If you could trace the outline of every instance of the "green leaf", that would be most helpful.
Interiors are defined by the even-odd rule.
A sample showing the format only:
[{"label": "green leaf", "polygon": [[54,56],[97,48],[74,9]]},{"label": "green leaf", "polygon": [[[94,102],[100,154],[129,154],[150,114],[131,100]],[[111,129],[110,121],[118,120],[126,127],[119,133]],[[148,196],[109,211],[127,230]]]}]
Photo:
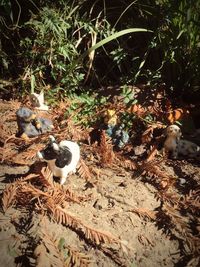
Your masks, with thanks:
[{"label": "green leaf", "polygon": [[63,250],[65,243],[66,243],[65,238],[61,237],[63,238],[60,238],[58,245],[58,248],[60,251]]},{"label": "green leaf", "polygon": [[35,77],[32,73],[31,78],[31,93],[34,93],[35,85]]},{"label": "green leaf", "polygon": [[8,245],[8,254],[13,257],[14,257],[14,258],[18,256],[18,254],[14,247],[13,247],[10,245]]},{"label": "green leaf", "polygon": [[93,51],[101,47],[107,43],[124,35],[137,32],[151,32],[153,31],[142,28],[128,28],[130,29],[126,29],[113,34],[110,36],[100,41],[86,51],[76,60],[72,63],[72,71],[75,68],[78,63],[82,60],[89,54]]}]

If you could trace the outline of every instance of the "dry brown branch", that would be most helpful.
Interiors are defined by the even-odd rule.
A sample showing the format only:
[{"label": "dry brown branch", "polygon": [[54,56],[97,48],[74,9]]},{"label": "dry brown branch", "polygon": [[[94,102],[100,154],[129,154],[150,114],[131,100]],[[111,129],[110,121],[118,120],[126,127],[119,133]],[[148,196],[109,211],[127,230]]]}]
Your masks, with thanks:
[{"label": "dry brown branch", "polygon": [[190,253],[193,255],[200,255],[200,238],[191,234],[188,234],[186,238],[186,242],[190,250]]},{"label": "dry brown branch", "polygon": [[153,137],[154,130],[157,129],[161,129],[165,127],[162,123],[158,122],[153,124],[152,124],[149,126],[148,127],[142,135],[142,143],[150,143]]},{"label": "dry brown branch", "polygon": [[4,212],[6,212],[6,211],[13,203],[15,199],[17,189],[17,185],[18,184],[15,183],[7,185],[5,189],[4,190],[2,200],[2,207]]},{"label": "dry brown branch", "polygon": [[48,209],[53,215],[54,219],[59,223],[63,223],[61,224],[68,226],[73,227],[73,228],[78,230],[80,226],[81,224],[82,226],[81,220],[76,218],[73,214],[72,216],[69,212],[66,212],[66,210],[62,208],[58,205],[55,206],[54,203],[49,203],[49,201],[46,205]]},{"label": "dry brown branch", "polygon": [[184,208],[187,209],[191,210],[193,213],[197,213],[200,214],[200,189],[196,189],[198,190],[190,190],[189,194],[181,198],[180,201]]},{"label": "dry brown branch", "polygon": [[88,267],[92,262],[89,256],[76,250],[77,249],[73,249],[69,246],[67,247],[69,256],[65,262],[66,266],[69,267],[77,266],[78,267],[78,266],[83,267]]},{"label": "dry brown branch", "polygon": [[39,177],[39,175],[34,173],[31,173],[26,176],[22,178],[16,180],[15,182],[19,184],[20,185],[21,184],[25,184],[23,183]]},{"label": "dry brown branch", "polygon": [[[53,235],[48,234],[47,230],[43,226],[40,236],[42,237],[41,242],[36,248],[34,252],[34,254],[36,257],[36,266],[42,267],[45,266],[52,266],[65,267],[72,267],[74,266],[87,267],[89,266],[91,262],[90,257],[80,252],[76,249],[73,249],[69,246],[64,245],[66,244],[62,244],[65,246],[60,246],[60,242],[56,235],[52,236]],[[67,251],[67,256],[66,254]]]},{"label": "dry brown branch", "polygon": [[17,154],[13,159],[13,163],[19,164],[22,165],[31,165],[33,162],[33,160],[36,156],[37,151],[40,151],[44,146],[43,144],[37,143],[39,144],[34,144],[30,146],[24,151],[21,151],[23,152]]},{"label": "dry brown branch", "polygon": [[55,187],[55,184],[53,180],[53,175],[52,171],[48,168],[48,165],[47,167],[43,167],[41,171],[40,180],[40,181],[44,186],[49,187]]},{"label": "dry brown branch", "polygon": [[85,197],[77,195],[69,189],[66,189],[64,192],[65,196],[65,200],[67,201],[71,201],[76,203],[80,203],[81,202],[89,199],[90,197],[91,196]]},{"label": "dry brown branch", "polygon": [[40,199],[38,205],[43,204],[44,207],[49,207],[52,205],[58,205],[58,204],[62,206],[65,205],[65,195],[59,189],[55,188],[53,188],[47,192],[45,192],[37,188],[29,183],[30,184],[24,184],[21,189],[21,192],[29,194],[28,193],[32,195],[32,200],[36,199]]},{"label": "dry brown branch", "polygon": [[119,166],[132,171],[137,169],[137,163],[135,163],[135,162],[120,155],[121,156],[116,156],[115,159],[115,161]]},{"label": "dry brown branch", "polygon": [[155,161],[157,160],[148,162],[145,161],[141,167],[141,171],[142,169],[143,171],[142,175],[147,174],[153,181],[159,185],[161,189],[165,189],[166,190],[175,183],[175,178],[167,173],[167,172],[160,169],[160,165],[163,160],[159,161]]},{"label": "dry brown branch", "polygon": [[[170,218],[172,223],[173,223],[174,227],[179,234],[178,237],[184,240],[185,241],[184,245],[186,248],[187,253],[195,255],[199,255],[200,251],[200,237],[198,236],[194,236],[191,229],[190,224],[189,218],[182,215],[177,207],[173,207],[165,203],[163,206],[163,208],[166,213]],[[188,248],[189,250],[191,252],[188,252]]]},{"label": "dry brown branch", "polygon": [[82,178],[83,178],[88,182],[92,182],[93,178],[91,173],[90,170],[86,164],[83,159],[80,159],[78,167],[78,172]]},{"label": "dry brown branch", "polygon": [[19,189],[20,185],[21,186],[27,181],[37,177],[38,176],[34,174],[30,174],[24,178],[19,179],[10,184],[7,185],[3,192],[2,201],[2,207],[4,212],[13,204],[16,199],[16,197],[18,197],[17,193]]},{"label": "dry brown branch", "polygon": [[53,215],[53,216],[58,223],[62,223],[64,225],[72,227],[73,229],[77,231],[81,231],[84,235],[86,239],[91,241],[95,244],[99,245],[101,243],[112,243],[110,242],[120,243],[119,239],[118,239],[110,234],[105,232],[94,229],[84,224],[81,220],[76,218],[76,217],[65,210],[58,205],[55,205],[52,201],[45,204],[48,209]]},{"label": "dry brown branch", "polygon": [[180,199],[178,195],[174,193],[168,193],[164,191],[159,191],[157,192],[156,193],[156,197],[157,201],[158,199],[162,200],[162,201],[167,203],[171,205],[178,205],[179,201],[179,199]]},{"label": "dry brown branch", "polygon": [[41,232],[42,237],[41,244],[38,245],[34,251],[34,255],[36,258],[36,266],[39,267],[49,266],[62,267],[66,267],[65,261],[61,252],[59,251],[56,239],[52,237],[43,229]]},{"label": "dry brown branch", "polygon": [[113,147],[111,139],[107,136],[104,130],[101,132],[100,145],[99,152],[101,156],[101,162],[103,166],[108,166],[110,167],[114,160],[115,156],[113,151]]},{"label": "dry brown branch", "polygon": [[6,109],[6,107],[6,105],[8,110],[9,108],[9,111],[15,111],[20,108],[21,104],[18,100],[11,100],[6,102],[5,100],[3,103]]},{"label": "dry brown branch", "polygon": [[127,266],[127,264],[124,259],[123,260],[121,256],[120,258],[119,252],[120,251],[116,250],[103,246],[101,246],[101,250],[105,253],[104,254],[109,256],[118,266],[122,267],[126,267],[130,265],[129,263]]},{"label": "dry brown branch", "polygon": [[144,208],[134,208],[129,210],[129,211],[136,213],[138,216],[145,219],[145,218],[149,220],[155,221],[156,220],[156,216],[157,212],[156,211],[148,210]]},{"label": "dry brown branch", "polygon": [[148,112],[148,110],[140,105],[141,104],[133,104],[127,111],[131,113],[134,113],[139,117],[143,118]]},{"label": "dry brown branch", "polygon": [[81,228],[86,238],[87,239],[92,241],[93,243],[98,245],[102,243],[121,243],[120,240],[115,237],[109,233],[95,229],[92,228],[83,224]]},{"label": "dry brown branch", "polygon": [[191,234],[191,230],[189,225],[189,221],[188,218],[185,217],[180,214],[180,212],[176,206],[174,207],[166,203],[163,204],[163,209],[167,215],[171,218],[172,223],[179,233],[181,233],[181,236],[185,237],[190,235]]},{"label": "dry brown branch", "polygon": [[60,191],[60,194],[64,195],[66,201],[70,201],[74,202],[79,203],[84,200],[88,199],[89,198],[79,196],[75,194],[75,193],[68,189],[63,188],[61,185],[53,181],[53,174],[49,168],[47,167],[43,167],[41,172],[40,181],[43,185],[50,188],[54,188],[54,190]]},{"label": "dry brown branch", "polygon": [[1,121],[0,126],[0,138],[1,142],[2,142],[4,143],[6,139],[10,136],[12,136],[12,133],[8,127]]},{"label": "dry brown branch", "polygon": [[146,160],[146,162],[149,162],[155,159],[155,157],[158,153],[158,150],[157,145],[153,145],[151,149],[150,150],[150,151]]},{"label": "dry brown branch", "polygon": [[157,192],[157,197],[161,199],[163,201],[171,205],[175,205],[179,207],[180,209],[184,209],[186,211],[191,211],[192,213],[199,214],[200,210],[200,200],[199,193],[200,195],[200,190],[196,189],[198,190],[190,190],[189,194],[186,195],[181,197],[175,193]]},{"label": "dry brown branch", "polygon": [[67,130],[69,133],[72,139],[72,140],[79,141],[84,140],[88,140],[89,138],[89,129],[85,129],[81,126],[73,123],[72,119],[70,117],[67,121]]},{"label": "dry brown branch", "polygon": [[17,151],[18,147],[13,143],[8,143],[3,146],[5,147],[0,148],[0,154],[1,162],[12,162],[13,158],[17,155]]}]

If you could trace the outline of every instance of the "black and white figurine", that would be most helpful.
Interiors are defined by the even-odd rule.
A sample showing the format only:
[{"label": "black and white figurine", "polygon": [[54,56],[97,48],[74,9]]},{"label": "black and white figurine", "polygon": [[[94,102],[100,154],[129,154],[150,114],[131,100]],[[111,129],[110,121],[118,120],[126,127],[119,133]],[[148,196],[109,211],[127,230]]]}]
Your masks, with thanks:
[{"label": "black and white figurine", "polygon": [[47,145],[45,149],[37,153],[38,158],[43,160],[47,162],[48,166],[53,173],[53,175],[60,178],[60,184],[63,185],[66,181],[68,174],[71,172],[75,173],[77,165],[80,159],[80,148],[78,144],[76,142],[65,140],[62,141],[58,144],[53,136],[49,136],[50,140],[49,144]]}]

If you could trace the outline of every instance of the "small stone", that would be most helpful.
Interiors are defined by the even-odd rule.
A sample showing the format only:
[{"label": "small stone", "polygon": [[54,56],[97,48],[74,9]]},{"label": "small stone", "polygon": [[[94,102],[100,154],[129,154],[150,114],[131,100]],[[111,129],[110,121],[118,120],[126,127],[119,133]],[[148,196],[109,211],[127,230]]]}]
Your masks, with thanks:
[{"label": "small stone", "polygon": [[103,209],[108,208],[108,203],[107,199],[101,198],[102,199],[97,199],[94,204],[93,207],[99,210]]}]

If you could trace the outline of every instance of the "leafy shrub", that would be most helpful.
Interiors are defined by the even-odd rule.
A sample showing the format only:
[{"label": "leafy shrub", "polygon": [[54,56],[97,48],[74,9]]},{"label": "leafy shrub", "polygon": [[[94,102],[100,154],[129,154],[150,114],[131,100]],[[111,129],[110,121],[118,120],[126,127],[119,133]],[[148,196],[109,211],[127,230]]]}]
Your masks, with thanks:
[{"label": "leafy shrub", "polygon": [[[200,55],[200,15],[198,11],[200,7],[200,4],[197,0],[196,2],[184,0],[179,1],[157,0],[153,6],[150,16],[153,18],[159,17],[155,30],[155,33],[149,44],[146,54],[143,59],[142,69],[139,75],[143,76],[152,83],[165,82],[167,86],[171,91],[180,96],[188,88],[193,89],[194,90],[200,81],[198,74],[200,70],[200,63],[198,59]],[[145,6],[143,11],[145,11]]]},{"label": "leafy shrub", "polygon": [[[156,84],[164,81],[169,89],[179,95],[189,88],[194,90],[199,89],[199,78],[200,64],[198,59],[200,55],[199,13],[200,3],[189,0],[172,1],[166,0],[110,1],[98,0],[100,1],[79,0],[69,1],[59,0],[55,2],[40,0],[34,2],[30,0],[24,1],[9,1],[1,0],[0,6],[3,7],[0,22],[0,35],[1,39],[0,50],[1,74],[21,79],[23,82],[22,86],[23,90],[29,88],[31,83],[32,90],[43,87],[47,84],[51,84],[51,91],[47,90],[49,96],[62,96],[74,91],[82,84],[93,86],[113,84],[132,84],[138,82],[147,82],[151,84]],[[87,49],[95,45],[98,41],[124,29],[134,28],[137,27],[150,29],[154,32],[150,34],[137,33],[137,35],[125,35],[92,53],[82,61],[76,61]],[[74,62],[78,63],[75,68]]]},{"label": "leafy shrub", "polygon": [[70,107],[67,111],[66,114],[67,116],[72,115],[73,115],[73,122],[81,124],[87,127],[93,125],[99,120],[99,117],[94,115],[99,110],[103,107],[107,100],[107,98],[103,96],[98,96],[94,94],[92,94],[88,91],[89,92],[84,92],[79,95],[75,94],[71,94],[69,98],[71,105],[70,103]]},{"label": "leafy shrub", "polygon": [[[77,9],[71,9],[71,7],[66,5],[62,11],[56,8],[52,9],[45,7],[36,15],[33,15],[31,19],[24,26],[30,28],[33,36],[27,37],[21,41],[21,46],[23,50],[22,57],[25,57],[27,65],[26,71],[29,75],[34,75],[37,86],[43,86],[48,83],[52,84],[58,88],[65,88],[64,92],[70,91],[75,89],[83,78],[83,69],[80,64],[75,70],[71,71],[71,65],[74,59],[79,55],[78,46],[83,36],[90,33],[92,26],[89,22],[87,23],[77,17],[75,13]],[[84,32],[80,32],[82,27]],[[34,84],[31,88],[34,89]],[[79,38],[76,37],[80,34]]]}]

